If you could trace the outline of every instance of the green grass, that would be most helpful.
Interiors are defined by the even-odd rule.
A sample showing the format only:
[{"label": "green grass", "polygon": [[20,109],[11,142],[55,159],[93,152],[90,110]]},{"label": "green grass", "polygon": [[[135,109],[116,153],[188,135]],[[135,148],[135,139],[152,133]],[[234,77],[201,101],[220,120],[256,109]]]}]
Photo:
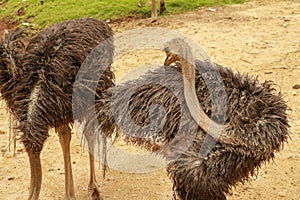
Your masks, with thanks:
[{"label": "green grass", "polygon": [[[92,17],[104,20],[109,19],[114,19],[132,15],[136,15],[142,17],[149,17],[151,14],[151,0],[73,0],[46,0],[42,1],[38,0],[0,0],[0,18],[7,16],[12,18],[21,22],[28,22],[32,24],[37,28],[41,28],[60,21],[83,17]],[[171,14],[183,12],[203,6],[210,6],[218,4],[225,4],[242,3],[246,0],[166,0],[166,4],[167,10],[164,14]],[[25,13],[19,16],[16,14],[22,7]],[[159,0],[157,0],[157,6],[159,9]]]}]

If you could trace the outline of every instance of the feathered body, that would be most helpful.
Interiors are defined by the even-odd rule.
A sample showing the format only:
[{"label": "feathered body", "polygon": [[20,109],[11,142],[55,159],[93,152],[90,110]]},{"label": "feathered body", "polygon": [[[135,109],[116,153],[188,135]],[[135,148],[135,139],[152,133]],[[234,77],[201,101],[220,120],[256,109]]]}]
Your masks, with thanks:
[{"label": "feathered body", "polygon": [[[102,91],[110,87],[114,86],[114,75],[111,70],[110,65],[112,63],[114,47],[112,30],[106,23],[95,19],[86,18],[66,21],[58,23],[46,28],[40,32],[26,44],[22,42],[24,38],[23,31],[19,29],[7,37],[2,42],[0,46],[0,88],[1,96],[6,102],[8,107],[15,118],[19,123],[20,138],[24,145],[29,157],[31,172],[31,182],[29,199],[38,199],[41,185],[41,171],[40,156],[44,143],[48,136],[48,132],[50,128],[55,128],[58,133],[64,156],[66,183],[66,199],[74,199],[74,191],[70,157],[70,148],[71,130],[70,125],[76,120],[82,122],[85,117],[84,112],[78,119],[74,119],[72,110],[72,100],[73,86],[78,72],[81,66],[88,55],[96,47],[102,43],[106,44],[105,52],[105,58],[109,66],[104,66],[94,65],[99,68],[97,70],[102,72],[98,82],[96,100]],[[94,199],[100,199],[95,178],[93,164],[93,157],[90,155],[91,167],[91,178],[89,188]]]},{"label": "feathered body", "polygon": [[[113,45],[112,30],[103,22],[96,20],[87,18],[67,21],[48,27],[41,31],[38,35],[31,39],[27,47],[24,51],[18,52],[12,55],[18,62],[16,67],[17,71],[13,76],[5,65],[1,71],[0,87],[2,98],[6,101],[9,108],[20,123],[20,129],[23,134],[22,139],[28,145],[33,145],[40,151],[44,142],[48,135],[48,129],[51,127],[58,127],[64,124],[72,124],[74,120],[72,113],[72,99],[73,85],[78,71],[81,65],[89,53],[98,45],[107,39],[111,44],[108,50],[107,59],[113,60]],[[114,76],[109,66],[100,78],[106,83],[98,86],[98,91],[109,87],[114,86]]]},{"label": "feathered body", "polygon": [[[182,200],[207,200],[226,199],[225,194],[229,192],[231,187],[242,181],[247,180],[261,164],[274,158],[274,153],[280,150],[288,137],[288,121],[286,112],[287,106],[281,95],[277,94],[271,82],[258,83],[258,80],[247,75],[235,74],[229,69],[212,63],[208,61],[196,61],[196,89],[199,102],[206,114],[218,123],[225,122],[223,131],[232,139],[232,144],[223,144],[213,139],[200,128],[191,116],[186,105],[183,92],[183,79],[180,73],[181,66],[163,66],[147,73],[138,79],[123,83],[106,91],[103,98],[97,102],[99,121],[110,121],[116,123],[123,132],[127,141],[165,156],[168,162],[167,171],[174,183],[173,188],[177,197]],[[211,151],[204,153],[202,147],[206,139],[213,144]]]}]

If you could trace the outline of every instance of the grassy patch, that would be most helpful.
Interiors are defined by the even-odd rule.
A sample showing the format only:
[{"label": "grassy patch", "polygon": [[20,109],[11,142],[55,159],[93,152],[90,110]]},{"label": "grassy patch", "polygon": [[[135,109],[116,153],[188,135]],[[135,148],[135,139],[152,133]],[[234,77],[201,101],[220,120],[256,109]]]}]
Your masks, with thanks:
[{"label": "grassy patch", "polygon": [[[92,17],[104,20],[109,19],[114,19],[131,15],[137,15],[141,17],[149,17],[151,14],[151,0],[112,0],[114,1],[106,0],[0,0],[0,17],[8,16],[20,21],[21,23],[26,22],[33,24],[38,28],[42,28],[53,23],[69,19],[84,17]],[[223,4],[242,3],[246,0],[166,0],[166,4],[167,10],[165,14],[170,14],[182,12],[194,9],[203,6],[210,6],[218,4]],[[157,7],[159,7],[159,0],[157,0]]]}]

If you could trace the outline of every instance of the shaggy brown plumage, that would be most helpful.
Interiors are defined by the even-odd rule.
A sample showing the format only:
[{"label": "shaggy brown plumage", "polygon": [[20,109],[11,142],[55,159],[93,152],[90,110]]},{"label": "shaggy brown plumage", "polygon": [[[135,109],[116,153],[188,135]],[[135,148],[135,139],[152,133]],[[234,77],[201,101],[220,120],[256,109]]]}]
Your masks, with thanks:
[{"label": "shaggy brown plumage", "polygon": [[[72,106],[72,99],[73,85],[78,71],[81,65],[87,56],[96,46],[105,41],[106,45],[105,57],[108,61],[107,63],[112,63],[114,46],[113,45],[112,31],[108,25],[104,22],[93,19],[88,18],[84,19],[77,19],[55,24],[43,30],[31,39],[26,49],[21,47],[20,42],[23,32],[18,30],[1,43],[0,48],[0,89],[2,97],[6,102],[10,110],[19,123],[20,137],[29,155],[31,167],[31,182],[30,195],[29,199],[38,199],[41,175],[39,156],[44,143],[48,136],[48,132],[50,128],[55,128],[59,134],[61,143],[64,151],[69,148],[70,136],[70,125],[76,120],[82,121],[85,118],[83,113],[79,119],[73,119]],[[97,90],[99,94],[106,88],[114,86],[114,76],[109,66],[101,66],[102,73]],[[66,193],[74,193],[72,173],[68,168],[69,185]],[[66,161],[70,162],[68,149],[64,154]],[[73,198],[73,194],[66,194],[66,198]]]},{"label": "shaggy brown plumage", "polygon": [[[178,199],[185,200],[207,200],[226,199],[225,193],[229,193],[231,187],[242,181],[246,180],[255,173],[255,169],[259,167],[265,162],[274,158],[274,153],[282,148],[283,143],[287,141],[289,125],[286,112],[287,106],[281,95],[277,93],[272,82],[268,81],[261,83],[256,79],[247,75],[235,74],[229,69],[207,61],[196,61],[196,90],[199,102],[205,113],[218,123],[225,121],[223,133],[233,140],[232,144],[224,144],[216,141],[200,128],[191,116],[185,102],[183,90],[183,79],[181,73],[181,66],[177,65],[172,67],[164,66],[149,72],[140,78],[116,86],[103,93],[103,98],[97,102],[98,112],[100,123],[108,120],[117,124],[124,133],[125,140],[165,156],[168,162],[167,171],[174,184],[173,189]],[[207,152],[203,145],[213,145],[211,151]],[[224,106],[228,107],[223,113]],[[214,98],[214,103],[212,106],[212,98]]]},{"label": "shaggy brown plumage", "polygon": [[12,96],[12,92],[10,86],[10,85],[6,83],[12,78],[15,78],[17,69],[17,66],[20,66],[21,58],[22,57],[28,42],[25,31],[24,29],[19,29],[18,27],[12,34],[8,34],[8,33],[4,35],[3,41],[0,42],[0,78],[0,91],[4,99],[9,99],[10,96]]}]

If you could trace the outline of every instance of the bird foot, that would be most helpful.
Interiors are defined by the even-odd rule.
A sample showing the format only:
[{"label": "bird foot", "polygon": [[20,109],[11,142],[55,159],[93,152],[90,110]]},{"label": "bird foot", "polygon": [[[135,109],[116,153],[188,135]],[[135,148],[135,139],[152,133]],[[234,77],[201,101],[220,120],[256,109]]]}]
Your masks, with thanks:
[{"label": "bird foot", "polygon": [[95,184],[91,185],[89,185],[88,190],[88,199],[93,200],[103,200],[100,196],[100,188]]}]

